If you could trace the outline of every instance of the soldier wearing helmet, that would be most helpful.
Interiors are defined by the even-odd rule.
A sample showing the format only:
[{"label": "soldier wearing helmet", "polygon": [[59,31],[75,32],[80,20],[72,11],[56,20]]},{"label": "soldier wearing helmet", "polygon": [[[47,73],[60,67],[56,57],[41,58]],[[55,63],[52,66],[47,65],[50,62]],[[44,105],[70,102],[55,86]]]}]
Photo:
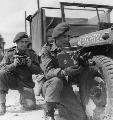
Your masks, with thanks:
[{"label": "soldier wearing helmet", "polygon": [[[66,81],[66,76],[70,76],[75,75],[80,73],[82,69],[82,67],[78,65],[78,63],[77,62],[74,66],[68,67],[63,69],[59,67],[57,56],[60,53],[58,52],[62,52],[62,48],[65,46],[69,46],[70,45],[69,42],[68,35],[70,27],[69,24],[68,24],[64,22],[59,24],[53,29],[52,38],[54,41],[52,45],[48,43],[44,45],[41,51],[41,66],[45,76],[46,80],[43,85],[42,87],[43,95],[45,99],[45,120],[49,119],[50,117],[52,120],[56,120],[54,118],[54,111],[56,106],[58,105],[62,108],[63,106],[64,111],[68,113],[64,115],[66,116],[63,116],[62,112],[60,113],[58,113],[66,119],[73,120],[77,119],[78,120],[85,120],[85,114],[80,103],[76,98],[77,98],[72,89],[68,84],[67,79]],[[73,108],[70,107],[74,106],[73,107]]]},{"label": "soldier wearing helmet", "polygon": [[39,63],[38,58],[36,54],[32,49],[28,49],[27,46],[28,42],[29,43],[28,39],[28,35],[24,32],[19,32],[15,37],[13,41],[17,45],[14,47],[10,48],[4,56],[4,57],[0,65],[1,66],[0,73],[0,115],[1,115],[5,114],[6,110],[6,105],[5,107],[6,99],[6,94],[7,94],[9,89],[15,89],[19,91],[20,95],[20,103],[22,107],[23,110],[30,110],[35,109],[36,105],[36,102],[34,93],[33,89],[34,85],[34,83],[32,79],[32,74],[38,74],[42,71],[41,70]]}]

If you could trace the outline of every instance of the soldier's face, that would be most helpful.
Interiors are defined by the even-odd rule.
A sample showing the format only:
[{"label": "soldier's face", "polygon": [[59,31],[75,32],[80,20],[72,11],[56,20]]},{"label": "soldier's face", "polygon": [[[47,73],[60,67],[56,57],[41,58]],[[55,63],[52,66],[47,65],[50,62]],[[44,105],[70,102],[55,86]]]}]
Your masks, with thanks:
[{"label": "soldier's face", "polygon": [[27,38],[23,38],[17,42],[17,45],[18,49],[23,50],[27,49],[27,46],[29,42]]},{"label": "soldier's face", "polygon": [[60,36],[61,37],[56,38],[56,43],[57,47],[64,47],[69,46],[69,38],[67,33],[64,34]]}]

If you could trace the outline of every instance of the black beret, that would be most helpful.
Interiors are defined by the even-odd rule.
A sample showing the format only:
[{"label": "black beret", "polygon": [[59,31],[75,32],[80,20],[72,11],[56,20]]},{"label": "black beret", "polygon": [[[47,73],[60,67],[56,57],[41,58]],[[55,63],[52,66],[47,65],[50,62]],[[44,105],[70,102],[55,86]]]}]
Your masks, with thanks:
[{"label": "black beret", "polygon": [[17,33],[13,41],[13,43],[17,42],[17,41],[22,39],[23,38],[28,38],[28,36],[26,32],[20,32],[18,33]]},{"label": "black beret", "polygon": [[53,29],[52,37],[53,39],[57,38],[66,32],[69,31],[70,27],[68,23],[64,22],[59,24]]}]

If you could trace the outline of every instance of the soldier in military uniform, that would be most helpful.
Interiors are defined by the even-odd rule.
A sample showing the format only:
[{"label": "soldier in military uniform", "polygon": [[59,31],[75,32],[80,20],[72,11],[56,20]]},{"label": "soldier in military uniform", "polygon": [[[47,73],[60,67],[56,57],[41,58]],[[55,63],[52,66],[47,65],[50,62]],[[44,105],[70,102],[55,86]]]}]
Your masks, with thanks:
[{"label": "soldier in military uniform", "polygon": [[27,44],[29,43],[28,39],[28,35],[24,32],[19,32],[15,37],[13,42],[16,43],[16,46],[9,49],[6,54],[5,54],[3,59],[0,65],[0,115],[1,115],[5,114],[6,110],[6,105],[5,107],[6,99],[6,94],[7,94],[9,89],[12,89],[19,90],[20,96],[20,101],[22,108],[22,110],[31,110],[36,108],[36,102],[34,93],[33,89],[34,85],[34,83],[32,79],[32,74],[39,74],[41,71],[40,64],[39,66],[38,58],[35,52],[31,49],[27,49]]},{"label": "soldier in military uniform", "polygon": [[[55,120],[54,116],[55,108],[56,106],[60,106],[59,108],[59,112],[60,116],[62,116],[67,120],[85,120],[86,118],[84,111],[80,103],[80,101],[78,101],[76,96],[72,89],[68,84],[67,79],[66,81],[66,76],[70,76],[78,74],[84,69],[77,63],[73,66],[65,68],[66,69],[61,69],[59,66],[57,58],[57,54],[60,48],[61,52],[63,47],[63,46],[69,44],[68,35],[69,28],[70,28],[68,24],[64,22],[57,25],[54,29],[52,35],[52,39],[54,39],[54,41],[52,45],[48,43],[46,43],[43,47],[41,51],[41,66],[43,71],[46,78],[46,80],[43,85],[42,89],[46,104],[45,105],[45,120],[52,119],[50,120]],[[63,115],[64,114],[66,115]]]}]

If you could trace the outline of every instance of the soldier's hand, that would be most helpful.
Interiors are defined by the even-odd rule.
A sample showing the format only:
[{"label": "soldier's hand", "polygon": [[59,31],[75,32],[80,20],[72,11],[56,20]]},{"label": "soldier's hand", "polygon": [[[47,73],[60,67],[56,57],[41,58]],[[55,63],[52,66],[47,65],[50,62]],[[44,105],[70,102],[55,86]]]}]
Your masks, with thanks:
[{"label": "soldier's hand", "polygon": [[21,64],[20,63],[20,62],[18,58],[15,58],[14,61],[14,65],[15,67]]},{"label": "soldier's hand", "polygon": [[77,69],[76,67],[72,66],[70,67],[68,67],[64,69],[66,77],[67,76],[69,76],[75,73]]},{"label": "soldier's hand", "polygon": [[27,63],[27,66],[30,67],[32,62],[30,58],[31,57],[27,57],[26,59]]}]

